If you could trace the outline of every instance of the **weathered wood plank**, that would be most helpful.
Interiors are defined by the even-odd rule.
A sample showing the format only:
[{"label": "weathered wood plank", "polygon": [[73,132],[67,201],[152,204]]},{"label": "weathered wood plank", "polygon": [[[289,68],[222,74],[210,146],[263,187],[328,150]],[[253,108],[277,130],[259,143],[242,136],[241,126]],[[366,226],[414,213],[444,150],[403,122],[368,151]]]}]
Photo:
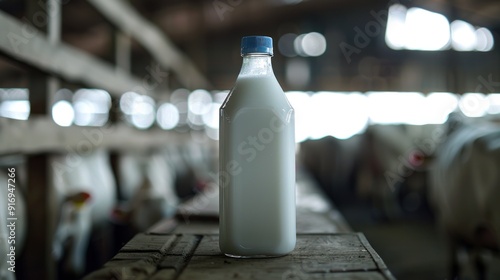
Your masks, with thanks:
[{"label": "weathered wood plank", "polygon": [[177,239],[175,245],[166,252],[170,255],[180,255],[185,256],[191,254],[195,249],[198,245],[202,237],[197,235],[180,235]]},{"label": "weathered wood plank", "polygon": [[347,233],[345,234],[298,234],[296,249],[287,256],[272,258],[238,259],[225,257],[219,250],[218,235],[155,235],[139,234],[119,253],[109,263],[105,265],[104,270],[116,272],[141,277],[146,274],[148,279],[187,279],[191,280],[230,279],[394,279],[385,265],[361,233]]},{"label": "weathered wood plank", "polygon": [[150,280],[166,280],[175,279],[175,278],[177,275],[177,271],[173,269],[160,269],[152,276]]},{"label": "weathered wood plank", "polygon": [[157,268],[155,264],[142,260],[133,262],[124,262],[123,265],[108,265],[103,268],[92,273],[83,278],[84,280],[109,279],[150,279],[156,272]]},{"label": "weathered wood plank", "polygon": [[[224,256],[193,256],[193,257],[181,275],[179,279],[266,279],[309,279],[316,275],[323,275],[318,279],[323,279],[330,275],[343,274],[348,271],[360,274],[367,272],[375,272],[381,280],[385,278],[381,273],[376,271],[376,267],[372,260],[364,259],[364,262],[357,261],[355,262],[351,259],[342,259],[342,257],[322,256],[316,256],[314,260],[305,256],[289,255],[281,258],[265,259],[231,259]],[[292,278],[293,275],[301,277],[299,278]]]},{"label": "weathered wood plank", "polygon": [[196,257],[197,256],[221,256],[223,255],[220,250],[219,247],[219,236],[217,235],[204,235],[200,243],[195,252]]},{"label": "weathered wood plank", "polygon": [[128,252],[155,251],[167,250],[173,244],[176,239],[176,235],[152,235],[141,233],[139,233],[130,240],[121,250],[121,252]]},{"label": "weathered wood plank", "polygon": [[[326,275],[351,271],[357,272],[351,275],[354,279],[365,272],[372,271],[378,271],[380,267],[360,238],[361,234],[341,234],[331,235],[316,234],[312,235],[298,235],[296,249],[289,255],[277,258],[261,259],[231,259],[222,255],[218,247],[218,235],[204,236],[186,268],[181,275],[179,279],[297,279],[285,277],[297,275],[306,277],[301,279],[316,279],[312,276],[324,275],[317,279],[324,279]],[[380,279],[386,278],[381,271],[374,274]]]},{"label": "weathered wood plank", "polygon": [[112,259],[111,261],[122,260],[127,260],[132,261],[136,260],[149,259],[154,259],[160,257],[157,252],[123,252],[121,251],[115,255]]},{"label": "weathered wood plank", "polygon": [[380,273],[375,271],[361,272],[354,272],[332,273],[325,274],[323,273],[307,274],[301,271],[294,270],[290,270],[285,272],[279,280],[317,280],[315,279],[322,280],[382,280],[387,279]]},{"label": "weathered wood plank", "polygon": [[193,220],[188,223],[180,223],[177,228],[173,231],[173,233],[184,234],[218,234],[219,232],[219,227],[218,223],[211,222],[209,221]]},{"label": "weathered wood plank", "polygon": [[111,125],[104,127],[79,127],[75,126],[67,127],[61,127],[54,123],[52,119],[47,117],[30,117],[28,121],[0,119],[0,123],[2,127],[2,132],[0,135],[0,154],[7,154],[18,153],[31,154],[43,152],[68,152],[75,151],[79,154],[82,149],[102,147],[112,150],[138,150],[149,149],[152,147],[164,147],[166,138],[170,142],[181,142],[186,140],[185,138],[190,136],[158,129],[147,131],[140,131],[124,124]]},{"label": "weathered wood plank", "polygon": [[[350,230],[344,226],[344,222],[338,222],[338,220],[331,219],[326,213],[320,213],[307,211],[299,209],[297,211],[297,234],[318,233],[329,233],[350,232]],[[333,209],[329,211],[334,211]]]},{"label": "weathered wood plank", "polygon": [[120,252],[109,262],[101,269],[94,272],[82,279],[88,280],[95,279],[148,279],[156,273],[159,263],[163,257],[162,253],[154,252],[136,252],[130,253],[126,252],[122,253]]},{"label": "weathered wood plank", "polygon": [[181,272],[189,262],[192,256],[202,237],[193,235],[182,235],[177,237],[177,239],[173,247],[171,247],[169,251],[167,256],[165,256],[158,266],[159,269],[167,269],[169,276],[171,270],[176,272],[175,276],[181,273]]},{"label": "weathered wood plank", "polygon": [[323,253],[327,250],[334,250],[335,255],[340,252],[354,252],[367,253],[367,251],[363,244],[360,242],[359,235],[354,233],[348,234],[312,234],[298,235],[297,238],[296,247],[293,253],[294,255],[296,253],[305,256],[311,255],[312,256],[318,255],[318,253]]},{"label": "weathered wood plank", "polygon": [[[370,254],[363,243],[361,243],[358,234],[338,234],[334,235],[316,234],[309,234],[307,235],[298,235],[295,249],[291,254],[296,254],[304,256],[315,256],[319,254],[331,253],[336,254],[340,252],[345,253],[350,252],[370,256]],[[221,255],[219,247],[219,235],[204,235],[194,254],[197,256],[212,256]],[[336,251],[331,252],[333,249]]]}]

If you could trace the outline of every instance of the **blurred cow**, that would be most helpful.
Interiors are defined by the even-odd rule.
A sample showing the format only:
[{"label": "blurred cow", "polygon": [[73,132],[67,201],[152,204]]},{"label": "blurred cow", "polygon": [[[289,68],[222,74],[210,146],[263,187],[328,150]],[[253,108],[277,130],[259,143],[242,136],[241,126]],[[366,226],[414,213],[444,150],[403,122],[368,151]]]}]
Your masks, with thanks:
[{"label": "blurred cow", "polygon": [[300,143],[297,162],[298,168],[302,168],[310,174],[333,202],[338,206],[350,203],[354,197],[354,191],[352,187],[355,179],[354,174],[355,167],[359,151],[360,140],[360,136],[355,136],[346,140],[340,140],[328,135],[327,137],[315,140],[308,140]]},{"label": "blurred cow", "polygon": [[213,180],[216,175],[211,173],[210,148],[192,141],[187,141],[179,145],[169,144],[163,149],[153,150],[146,154],[142,153],[129,153],[120,156],[118,171],[123,202],[117,210],[115,218],[120,219],[122,223],[130,224],[136,232],[146,230],[161,218],[172,216],[177,211],[177,206],[181,200],[189,198],[198,192],[202,191],[209,181]]},{"label": "blurred cow", "polygon": [[367,199],[373,203],[374,209],[379,211],[385,218],[396,218],[408,213],[426,209],[427,175],[427,167],[436,149],[443,140],[445,133],[441,125],[408,125],[373,125],[369,127],[363,136],[363,141],[360,147],[361,153],[356,190],[359,197]]},{"label": "blurred cow", "polygon": [[[457,258],[458,249],[464,245],[470,248],[486,248],[499,252],[500,233],[500,127],[490,124],[465,125],[460,128],[455,128],[439,151],[431,172],[432,189],[431,198],[438,215],[438,220],[440,225],[448,235],[451,246],[452,262],[452,276],[456,277],[459,273],[459,266]],[[479,256],[475,253],[476,257],[475,262],[480,279],[485,279],[485,268]]]},{"label": "blurred cow", "polygon": [[[92,237],[103,238],[101,235],[108,230],[108,222],[113,208],[116,202],[116,183],[109,162],[109,153],[103,150],[95,150],[86,155],[70,154],[54,156],[51,163],[53,172],[52,178],[56,202],[59,208],[53,245],[54,257],[61,262],[63,275],[76,276],[81,275],[86,269],[86,261],[87,251]],[[105,246],[97,245],[97,250],[103,250],[93,257],[97,262],[105,261],[109,252],[105,252],[106,244],[109,240],[102,240]]]},{"label": "blurred cow", "polygon": [[119,208],[115,210],[115,219],[120,219],[122,223],[126,223],[131,225],[135,231],[145,231],[162,218],[172,216],[175,212],[179,200],[174,187],[176,176],[167,156],[163,151],[160,150],[146,155],[139,153],[129,153],[120,156],[118,170],[121,191],[124,202]]}]

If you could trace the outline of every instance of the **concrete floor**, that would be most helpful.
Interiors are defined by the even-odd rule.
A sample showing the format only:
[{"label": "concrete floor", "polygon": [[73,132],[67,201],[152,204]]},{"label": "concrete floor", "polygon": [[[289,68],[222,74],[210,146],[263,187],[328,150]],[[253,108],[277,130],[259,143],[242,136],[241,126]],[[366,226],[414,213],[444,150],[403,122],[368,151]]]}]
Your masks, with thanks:
[{"label": "concrete floor", "polygon": [[[431,218],[412,218],[389,221],[383,221],[375,219],[371,216],[369,210],[357,207],[341,207],[341,211],[352,228],[356,231],[363,232],[373,247],[384,261],[396,279],[409,280],[434,279],[438,280],[449,279],[448,260],[448,252],[444,236],[438,230]],[[485,256],[489,264],[488,279],[500,279],[500,257]],[[472,266],[468,264],[466,254],[462,254],[461,261],[463,268],[460,279],[476,279]]]},{"label": "concrete floor", "polygon": [[440,235],[435,231],[433,225],[425,222],[405,222],[401,221],[379,224],[375,224],[362,226],[356,229],[364,233],[368,240],[386,263],[394,275],[398,279],[446,279],[447,273],[446,246]]}]

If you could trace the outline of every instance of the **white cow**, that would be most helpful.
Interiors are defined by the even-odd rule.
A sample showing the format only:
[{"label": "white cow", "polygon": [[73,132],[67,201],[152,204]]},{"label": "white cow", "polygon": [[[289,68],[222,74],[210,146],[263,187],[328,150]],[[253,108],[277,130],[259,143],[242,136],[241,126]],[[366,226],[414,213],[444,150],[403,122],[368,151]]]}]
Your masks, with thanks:
[{"label": "white cow", "polygon": [[175,212],[177,205],[179,201],[174,189],[175,179],[174,169],[170,166],[168,156],[162,151],[157,151],[148,155],[137,153],[129,153],[120,156],[119,165],[119,174],[120,178],[122,195],[126,203],[120,207],[122,221],[131,224],[136,231],[145,231],[161,218],[172,216]]},{"label": "white cow", "polygon": [[[450,239],[453,258],[453,276],[458,276],[459,265],[456,256],[457,250],[462,244],[478,248],[487,248],[499,250],[500,230],[500,127],[489,124],[477,125],[466,125],[454,131],[438,152],[437,157],[431,171],[432,192],[431,199],[436,210],[439,223]],[[480,262],[476,260],[478,265],[480,278],[485,275]]]},{"label": "white cow", "polygon": [[103,150],[96,150],[87,155],[71,154],[56,156],[52,157],[53,183],[57,205],[60,207],[58,222],[55,232],[53,247],[55,259],[59,260],[63,257],[64,243],[68,240],[73,241],[69,249],[65,271],[71,274],[80,275],[86,268],[86,254],[92,230],[104,226],[109,219],[113,208],[116,202],[116,186],[109,162],[109,154]]},{"label": "white cow", "polygon": [[[432,156],[436,149],[443,140],[446,131],[444,127],[440,125],[371,125],[363,136],[364,140],[360,148],[363,152],[358,172],[357,193],[360,197],[368,198],[386,217],[391,218],[400,217],[406,211],[414,211],[422,206],[422,199],[425,199],[427,159]],[[408,203],[410,198],[416,198],[412,203]]]}]

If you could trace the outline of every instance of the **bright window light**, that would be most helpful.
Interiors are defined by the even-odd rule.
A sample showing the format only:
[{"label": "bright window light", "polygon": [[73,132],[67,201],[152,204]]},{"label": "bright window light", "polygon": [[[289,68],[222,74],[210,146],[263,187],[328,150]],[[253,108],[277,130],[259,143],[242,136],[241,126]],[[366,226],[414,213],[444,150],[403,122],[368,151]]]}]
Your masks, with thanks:
[{"label": "bright window light", "polygon": [[460,99],[459,103],[459,107],[463,114],[468,117],[481,117],[485,115],[489,107],[489,100],[484,94],[480,93],[464,93]]},{"label": "bright window light", "polygon": [[419,8],[411,8],[407,11],[405,24],[407,34],[406,35],[406,48],[414,50],[433,51],[446,49],[450,41],[450,26],[447,18],[440,14],[432,12]]},{"label": "bright window light", "polygon": [[140,96],[138,93],[132,92],[127,92],[123,94],[120,99],[120,108],[123,113],[128,115],[132,113],[132,107],[136,98]]},{"label": "bright window light", "polygon": [[0,88],[0,116],[2,117],[21,120],[27,120],[29,116],[30,112],[29,91],[25,88],[10,88],[4,89]]},{"label": "bright window light", "polygon": [[386,44],[391,48],[397,50],[405,48],[406,34],[405,23],[407,10],[405,6],[398,4],[396,4],[389,7],[387,25],[385,37]]},{"label": "bright window light", "polygon": [[140,129],[146,129],[152,126],[155,121],[155,103],[153,99],[148,96],[143,95],[135,98],[132,104],[131,111],[131,123],[136,127]]},{"label": "bright window light", "polygon": [[295,142],[302,142],[310,137],[310,131],[311,123],[315,122],[311,118],[311,106],[310,102],[311,98],[306,92],[295,91],[291,91],[286,93],[288,99],[291,105],[294,109],[295,115]]},{"label": "bright window light", "polygon": [[22,120],[27,120],[29,116],[30,112],[30,102],[27,100],[7,100],[0,103],[0,116],[13,119]]},{"label": "bright window light", "polygon": [[80,89],[75,92],[73,99],[73,106],[75,114],[74,124],[81,126],[102,126],[108,121],[109,117],[109,110],[111,106],[111,96],[107,91],[99,89]]},{"label": "bright window light", "polygon": [[363,132],[368,122],[366,97],[358,93],[352,93],[348,94],[344,93],[328,92],[319,92],[311,96],[311,103],[310,112],[314,120],[311,129],[311,138],[316,139],[321,138],[325,136],[330,135],[339,139],[348,139],[354,135]]},{"label": "bright window light", "polygon": [[229,92],[230,91],[226,90],[224,91],[218,91],[213,94],[213,100],[214,102],[222,104],[228,96]]},{"label": "bright window light", "polygon": [[455,20],[450,24],[451,30],[452,46],[454,50],[461,51],[471,51],[475,49],[477,44],[476,37],[476,32],[474,27],[470,24],[464,21],[459,20]]},{"label": "bright window light", "polygon": [[455,94],[451,93],[443,92],[435,92],[429,94],[426,98],[426,102],[424,114],[427,118],[426,123],[429,124],[442,124],[446,122],[448,118],[448,115],[456,110],[458,106],[458,98]]},{"label": "bright window light", "polygon": [[326,46],[326,41],[325,37],[321,34],[317,32],[312,32],[310,33],[302,34],[295,37],[293,44],[295,53],[301,56],[306,57],[314,57],[322,55],[326,50],[327,44]]},{"label": "bright window light", "polygon": [[179,112],[177,108],[177,107],[170,103],[164,103],[158,108],[157,113],[157,122],[159,126],[163,129],[168,130],[172,129],[178,125],[179,121]]},{"label": "bright window light", "polygon": [[221,103],[218,103],[215,102],[211,103],[209,111],[202,116],[202,120],[205,126],[215,129],[219,129],[219,110],[221,106]]},{"label": "bright window light", "polygon": [[202,115],[209,111],[210,110],[212,99],[211,94],[207,91],[202,89],[198,89],[190,93],[188,99],[188,108],[190,112],[196,115]]},{"label": "bright window light", "polygon": [[368,95],[369,110],[370,122],[373,124],[405,124],[420,125],[426,123],[426,114],[425,105],[426,101],[423,94],[416,92],[369,92]]},{"label": "bright window light", "polygon": [[327,44],[326,46],[326,41],[325,37],[321,34],[317,32],[310,32],[312,33],[305,34],[305,35],[302,39],[301,44],[303,53],[307,56],[316,57],[322,55],[326,50]]},{"label": "bright window light", "polygon": [[455,50],[460,51],[490,51],[494,45],[494,40],[492,34],[488,29],[483,27],[475,28],[471,24],[461,20],[455,20],[450,24],[445,16],[416,7],[407,9],[406,7],[400,4],[394,4],[389,7],[385,38],[387,46],[395,50],[407,49],[414,50],[430,51],[445,50],[451,47]]},{"label": "bright window light", "polygon": [[171,94],[170,98],[170,102],[177,107],[177,108],[179,112],[179,126],[183,126],[183,125],[187,124],[188,118],[188,98],[191,92],[187,89],[183,88],[179,88],[175,90]]},{"label": "bright window light", "polygon": [[489,103],[489,107],[487,111],[488,114],[500,114],[500,93],[492,93],[494,94],[490,94],[487,96]]},{"label": "bright window light", "polygon": [[73,107],[70,102],[69,102],[65,100],[61,100],[57,102],[52,106],[52,117],[55,123],[60,126],[66,127],[70,126],[73,122],[75,117],[75,113]]},{"label": "bright window light", "polygon": [[202,116],[202,121],[205,127],[205,133],[210,139],[215,140],[219,140],[219,110],[228,92],[219,92],[214,94],[214,102],[211,103],[210,110]]},{"label": "bright window light", "polygon": [[483,28],[479,28],[475,31],[476,39],[476,50],[479,51],[486,52],[492,50],[494,45],[494,40],[492,35],[490,31],[486,28],[482,27]]}]

